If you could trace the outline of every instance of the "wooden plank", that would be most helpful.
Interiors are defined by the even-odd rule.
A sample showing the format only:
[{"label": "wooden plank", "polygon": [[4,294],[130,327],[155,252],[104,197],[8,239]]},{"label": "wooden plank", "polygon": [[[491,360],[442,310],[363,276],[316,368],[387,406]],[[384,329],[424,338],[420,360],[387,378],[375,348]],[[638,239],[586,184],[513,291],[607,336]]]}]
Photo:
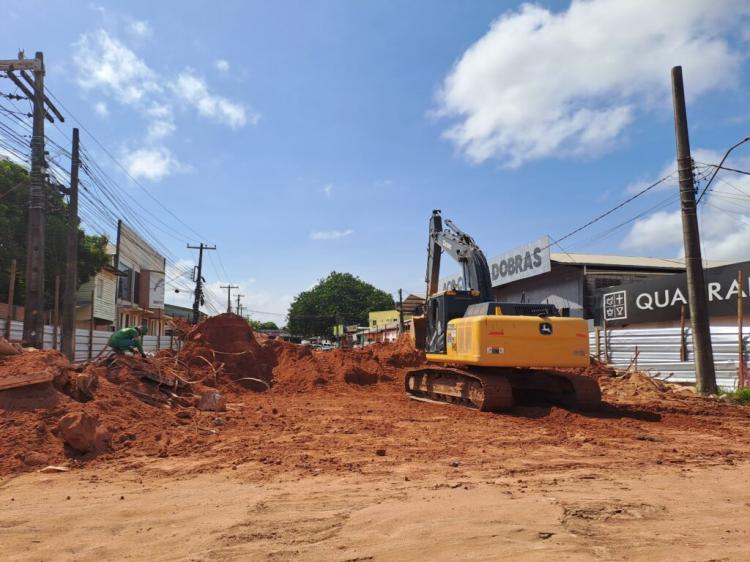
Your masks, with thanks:
[{"label": "wooden plank", "polygon": [[0,379],[0,391],[37,384],[51,382],[55,376],[51,373],[47,372],[41,373],[27,373],[16,375],[7,376]]}]

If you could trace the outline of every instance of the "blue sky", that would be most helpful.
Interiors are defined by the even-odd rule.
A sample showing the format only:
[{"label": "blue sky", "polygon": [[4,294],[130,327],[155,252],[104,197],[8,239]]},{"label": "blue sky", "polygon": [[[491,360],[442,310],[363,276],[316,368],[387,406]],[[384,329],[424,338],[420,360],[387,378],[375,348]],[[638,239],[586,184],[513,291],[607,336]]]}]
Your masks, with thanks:
[{"label": "blue sky", "polygon": [[[473,235],[490,256],[546,234],[558,238],[629,196],[635,189],[674,171],[674,143],[669,88],[670,66],[682,64],[689,98],[688,112],[696,160],[713,164],[733,144],[750,133],[749,2],[737,0],[667,3],[639,1],[545,2],[525,6],[499,2],[379,1],[257,2],[1,2],[7,23],[0,41],[6,59],[24,47],[27,57],[44,50],[48,87],[130,173],[130,178],[82,131],[82,144],[133,205],[155,213],[175,236],[170,238],[154,228],[151,233],[183,270],[196,258],[184,245],[202,240],[220,248],[207,262],[206,275],[218,308],[222,305],[218,284],[238,283],[250,309],[283,315],[291,298],[333,270],[351,272],[387,291],[423,292],[428,217],[435,207]],[[680,255],[676,184],[668,182],[561,245],[565,251],[670,256]],[[748,259],[747,177],[721,173],[725,190],[702,207],[707,258]],[[70,120],[49,134],[62,144],[74,123]],[[147,189],[183,221],[165,214],[142,190]],[[747,165],[750,144],[738,150],[734,165]],[[603,237],[611,228],[649,209],[653,211]],[[191,296],[184,291],[166,300],[186,304]],[[115,227],[101,217],[95,230]],[[281,316],[254,314],[255,318],[283,320]]]}]

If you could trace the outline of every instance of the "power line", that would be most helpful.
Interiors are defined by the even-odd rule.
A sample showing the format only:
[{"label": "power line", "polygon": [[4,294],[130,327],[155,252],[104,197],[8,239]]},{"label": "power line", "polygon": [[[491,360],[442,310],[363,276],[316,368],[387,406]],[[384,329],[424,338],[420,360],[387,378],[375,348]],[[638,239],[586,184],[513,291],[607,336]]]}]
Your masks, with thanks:
[{"label": "power line", "polygon": [[552,241],[542,249],[546,249],[555,244],[557,244],[598,222],[626,205],[674,176],[675,172],[672,173],[656,181],[620,203],[614,207],[602,213],[593,219],[581,226],[573,230],[561,237]]},{"label": "power line", "polygon": [[704,187],[700,195],[697,199],[697,203],[699,203],[703,197],[721,168],[722,168],[725,161],[733,150],[746,142],[750,141],[750,136],[748,136],[743,139],[732,146],[728,149],[719,163],[715,168],[713,173],[707,184]]}]

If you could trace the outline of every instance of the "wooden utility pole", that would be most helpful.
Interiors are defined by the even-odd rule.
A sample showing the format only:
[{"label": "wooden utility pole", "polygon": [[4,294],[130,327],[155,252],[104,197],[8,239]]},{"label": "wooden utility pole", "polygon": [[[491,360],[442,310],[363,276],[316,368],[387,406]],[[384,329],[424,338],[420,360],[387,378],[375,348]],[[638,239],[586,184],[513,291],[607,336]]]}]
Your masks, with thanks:
[{"label": "wooden utility pole", "polygon": [[60,301],[60,276],[56,274],[55,280],[53,312],[53,340],[52,345],[53,349],[58,349],[59,333],[59,323]]},{"label": "wooden utility pole", "polygon": [[743,300],[743,290],[744,278],[742,270],[739,270],[737,280],[738,285],[737,306],[738,345],[738,389],[741,389],[745,387],[745,358],[743,332],[744,311]]},{"label": "wooden utility pole", "polygon": [[403,333],[404,329],[404,323],[403,306],[402,289],[400,288],[398,292],[399,296],[399,334]]},{"label": "wooden utility pole", "polygon": [[75,324],[78,254],[77,256],[79,219],[78,214],[78,178],[80,162],[79,147],[79,129],[74,127],[72,141],[71,164],[68,213],[67,251],[63,302],[62,325],[62,353],[66,355],[71,362],[75,360]]},{"label": "wooden utility pole", "polygon": [[241,308],[240,299],[245,296],[238,293],[236,296],[237,302],[236,309],[236,313],[241,316]]},{"label": "wooden utility pole", "polygon": [[202,259],[204,250],[216,250],[216,246],[209,246],[201,242],[198,246],[187,245],[188,249],[199,249],[199,257],[195,281],[196,285],[194,293],[193,314],[193,324],[197,324],[200,317],[200,305],[203,304],[203,289],[202,289],[204,280],[202,276]]},{"label": "wooden utility pole", "polygon": [[7,312],[8,316],[5,327],[5,335],[6,339],[10,340],[11,328],[11,323],[14,319],[14,300],[15,284],[17,263],[16,259],[12,259],[11,264],[9,282],[9,286],[7,306]]},{"label": "wooden utility pole", "polygon": [[231,307],[231,290],[235,288],[239,288],[238,286],[232,285],[230,284],[226,286],[220,286],[220,288],[225,289],[227,289],[227,313],[231,313],[232,312]]},{"label": "wooden utility pole", "polygon": [[693,336],[694,358],[696,373],[696,388],[700,394],[716,394],[717,390],[709,321],[707,295],[702,262],[693,171],[693,162],[691,158],[682,71],[680,65],[671,69],[675,128],[676,148],[679,179],[688,298]]}]

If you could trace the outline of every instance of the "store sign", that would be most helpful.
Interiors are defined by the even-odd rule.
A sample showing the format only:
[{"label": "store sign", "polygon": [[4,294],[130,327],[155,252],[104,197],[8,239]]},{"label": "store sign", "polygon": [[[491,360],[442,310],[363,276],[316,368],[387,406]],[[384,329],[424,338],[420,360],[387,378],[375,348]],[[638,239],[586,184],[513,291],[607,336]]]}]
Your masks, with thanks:
[{"label": "store sign", "polygon": [[[689,306],[686,273],[665,276],[650,280],[613,287],[597,291],[601,309],[600,317],[610,325],[673,321],[679,320],[684,309],[685,318],[689,318]],[[707,292],[709,315],[714,316],[733,316],[737,314],[737,299],[740,294],[742,299],[747,299],[750,292],[750,262],[744,262],[705,270],[704,277]],[[740,289],[738,277],[739,270],[743,273],[743,285]]]},{"label": "store sign", "polygon": [[[551,271],[550,252],[550,239],[548,235],[540,239],[526,244],[488,260],[493,288],[499,286],[545,273]],[[439,280],[440,290],[455,289],[464,289],[464,282],[462,273]]]},{"label": "store sign", "polygon": [[153,309],[164,309],[165,284],[165,276],[163,272],[154,271],[150,271],[148,276],[149,284],[149,301],[148,308]]}]

